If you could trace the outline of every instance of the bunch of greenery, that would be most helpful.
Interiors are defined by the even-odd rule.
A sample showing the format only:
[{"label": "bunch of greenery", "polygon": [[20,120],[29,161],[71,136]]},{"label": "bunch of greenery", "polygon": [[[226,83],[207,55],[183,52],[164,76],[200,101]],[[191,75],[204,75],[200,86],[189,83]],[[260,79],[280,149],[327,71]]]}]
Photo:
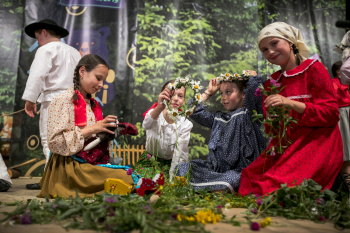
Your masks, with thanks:
[{"label": "bunch of greenery", "polygon": [[[90,229],[99,231],[126,232],[136,229],[140,229],[144,232],[205,232],[203,223],[212,222],[209,217],[214,216],[219,220],[223,219],[222,211],[222,207],[227,203],[233,202],[237,199],[241,207],[248,207],[254,200],[249,197],[239,198],[230,194],[220,194],[201,192],[194,192],[183,178],[175,179],[174,185],[166,185],[158,187],[162,192],[162,196],[155,201],[150,200],[151,195],[142,197],[136,194],[124,196],[115,195],[113,196],[105,194],[100,195],[96,195],[92,198],[80,198],[77,194],[76,198],[72,198],[65,199],[58,197],[53,200],[46,199],[42,201],[36,199],[28,200],[25,204],[21,202],[12,203],[18,206],[13,212],[4,214],[8,216],[1,221],[13,222],[23,224],[30,224],[34,223],[41,224],[56,222],[66,229]],[[183,218],[180,222],[181,215]]]},{"label": "bunch of greenery", "polygon": [[[297,120],[291,116],[291,108],[284,105],[280,106],[270,106],[267,110],[267,116],[265,120],[263,115],[258,113],[253,109],[253,122],[257,120],[269,126],[268,132],[266,132],[269,139],[269,143],[272,145],[266,149],[265,154],[273,156],[277,153],[279,154],[283,154],[285,149],[292,143],[287,137],[287,130],[293,127],[292,125],[297,123]],[[270,80],[270,87],[266,89],[262,85],[257,88],[255,95],[259,96],[263,95],[268,96],[280,93],[284,88],[278,83],[274,80]]]},{"label": "bunch of greenery", "polygon": [[[328,219],[334,223],[335,228],[341,229],[350,228],[350,215],[349,198],[345,193],[341,193],[342,197],[342,201],[340,202],[336,200],[337,194],[327,189],[323,190],[321,186],[314,181],[305,179],[302,183],[293,187],[287,187],[287,184],[283,184],[280,189],[265,197],[260,197],[256,194],[256,202],[250,205],[246,212],[247,216],[246,217],[249,222],[253,225],[255,219],[261,218],[263,216],[282,216],[288,219],[306,219],[320,223],[324,223]],[[267,222],[261,221],[259,225],[263,226]]]},{"label": "bunch of greenery", "polygon": [[[225,193],[209,193],[205,191],[194,191],[185,179],[176,177],[173,183],[166,182],[164,186],[157,187],[163,193],[158,199],[153,200],[151,195],[139,196],[135,194],[123,196],[116,195],[112,196],[107,194],[96,195],[92,198],[80,198],[80,197],[64,199],[58,196],[53,200],[46,199],[42,201],[36,199],[30,200],[26,203],[20,202],[10,203],[6,205],[17,205],[16,209],[10,213],[3,213],[8,216],[1,222],[27,224],[45,224],[54,221],[66,229],[90,229],[99,231],[124,232],[139,229],[143,232],[205,232],[204,225],[208,223],[222,222],[240,226],[241,222],[237,221],[234,216],[227,220],[222,209],[235,208],[247,208],[245,217],[254,230],[271,224],[271,216],[281,216],[291,219],[307,219],[316,222],[323,223],[327,220],[332,221],[338,229],[350,228],[350,210],[348,197],[342,193],[343,198],[341,202],[336,200],[337,194],[329,190],[325,190],[313,180],[305,180],[300,184],[290,188],[285,184],[279,189],[267,196],[252,195],[243,197]],[[262,217],[266,217],[263,221],[257,222]]]}]

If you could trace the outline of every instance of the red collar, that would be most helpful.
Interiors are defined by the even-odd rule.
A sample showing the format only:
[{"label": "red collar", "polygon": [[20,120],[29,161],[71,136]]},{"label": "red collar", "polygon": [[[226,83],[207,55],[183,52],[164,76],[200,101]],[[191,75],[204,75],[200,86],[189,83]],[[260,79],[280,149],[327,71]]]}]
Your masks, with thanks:
[{"label": "red collar", "polygon": [[[80,127],[88,125],[87,124],[86,104],[84,97],[79,91],[75,90],[76,95],[77,93],[78,99],[75,101],[73,100],[75,112],[75,125]],[[96,122],[101,120],[103,119],[101,106],[99,104],[95,99],[91,98],[89,99],[95,102],[94,108],[93,106],[92,109],[94,113]]]}]

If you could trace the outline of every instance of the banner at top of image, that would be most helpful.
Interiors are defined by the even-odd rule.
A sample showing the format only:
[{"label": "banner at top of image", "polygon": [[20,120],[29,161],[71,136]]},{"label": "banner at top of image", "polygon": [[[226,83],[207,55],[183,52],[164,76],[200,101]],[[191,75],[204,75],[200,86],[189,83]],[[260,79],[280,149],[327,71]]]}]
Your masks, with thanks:
[{"label": "banner at top of image", "polygon": [[123,0],[58,0],[58,4],[64,6],[77,6],[92,7],[96,7],[115,8],[122,8],[123,5],[122,4]]}]

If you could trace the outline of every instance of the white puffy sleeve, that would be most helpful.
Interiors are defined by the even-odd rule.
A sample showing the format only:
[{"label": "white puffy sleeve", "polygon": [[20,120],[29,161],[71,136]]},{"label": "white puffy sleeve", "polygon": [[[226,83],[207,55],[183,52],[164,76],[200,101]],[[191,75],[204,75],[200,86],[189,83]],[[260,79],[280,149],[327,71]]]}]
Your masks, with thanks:
[{"label": "white puffy sleeve", "polygon": [[54,51],[48,50],[42,47],[37,50],[37,51],[33,62],[30,68],[30,73],[27,81],[25,90],[22,97],[23,100],[27,100],[34,103],[37,101],[39,95],[43,90],[43,86],[45,82],[45,80],[48,76],[50,71],[52,68],[52,58],[55,56]]},{"label": "white puffy sleeve", "polygon": [[158,122],[159,116],[157,119],[153,119],[151,115],[150,114],[153,110],[152,108],[146,115],[143,121],[143,124],[142,125],[145,130],[158,130]]}]

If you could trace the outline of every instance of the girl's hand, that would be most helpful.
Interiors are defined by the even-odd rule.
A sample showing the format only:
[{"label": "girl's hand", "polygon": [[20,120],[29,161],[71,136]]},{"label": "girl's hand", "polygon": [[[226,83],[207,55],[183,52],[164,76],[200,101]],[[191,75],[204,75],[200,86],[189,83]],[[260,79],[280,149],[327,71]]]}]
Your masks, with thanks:
[{"label": "girl's hand", "polygon": [[220,89],[220,85],[218,83],[217,85],[216,78],[213,78],[209,83],[208,89],[204,92],[207,92],[207,94],[212,95],[213,95]]},{"label": "girl's hand", "polygon": [[264,102],[266,109],[268,109],[271,105],[271,107],[280,106],[284,105],[288,107],[292,107],[290,105],[290,100],[287,98],[278,94],[274,94],[267,97]]},{"label": "girl's hand", "polygon": [[257,75],[256,71],[252,70],[245,70],[249,72],[251,76],[257,76]]},{"label": "girl's hand", "polygon": [[104,120],[99,121],[95,124],[91,126],[90,126],[92,130],[91,132],[93,132],[90,134],[94,134],[102,132],[106,132],[112,134],[114,134],[114,132],[107,129],[107,127],[116,127],[116,125],[115,123],[117,119],[117,117],[112,115],[108,115],[108,116],[103,119]]},{"label": "girl's hand", "polygon": [[164,110],[165,109],[165,105],[163,104],[163,100],[165,99],[170,101],[172,93],[172,91],[170,91],[167,87],[159,94],[158,99],[158,103],[157,108],[161,110]]}]

